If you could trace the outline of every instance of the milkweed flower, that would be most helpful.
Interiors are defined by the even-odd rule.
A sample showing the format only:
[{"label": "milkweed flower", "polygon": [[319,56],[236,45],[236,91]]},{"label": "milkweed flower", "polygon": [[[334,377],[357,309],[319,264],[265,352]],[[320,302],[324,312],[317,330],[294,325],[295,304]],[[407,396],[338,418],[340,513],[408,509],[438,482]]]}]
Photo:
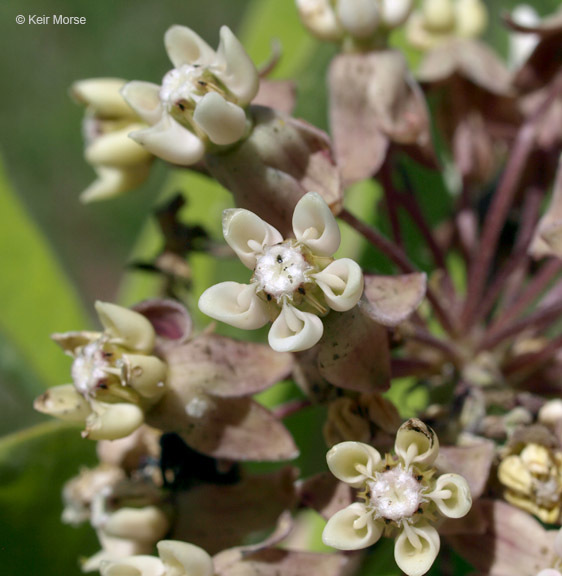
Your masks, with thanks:
[{"label": "milkweed flower", "polygon": [[189,28],[175,25],[166,32],[164,39],[166,49],[174,68],[165,75],[161,85],[138,81],[129,82],[122,90],[123,98],[150,127],[130,133],[130,137],[151,153],[174,164],[191,165],[201,160],[208,147],[228,146],[242,139],[250,130],[245,108],[256,95],[259,87],[259,78],[257,70],[242,46],[228,27],[223,26],[220,31],[220,43],[218,49],[214,50],[199,36]]},{"label": "milkweed flower", "polygon": [[395,456],[387,453],[384,458],[373,446],[358,442],[344,442],[336,445],[327,453],[327,463],[332,473],[340,480],[356,489],[362,502],[355,502],[333,515],[329,520],[323,532],[323,543],[342,550],[355,550],[367,547],[375,543],[384,535],[396,538],[394,553],[399,568],[409,576],[420,576],[428,571],[439,552],[440,540],[437,530],[431,525],[438,517],[459,518],[467,514],[471,507],[472,501],[468,483],[461,475],[449,473],[438,476],[433,466],[439,451],[438,439],[433,430],[417,419],[410,419],[398,429],[395,444]]},{"label": "milkweed flower", "polygon": [[146,124],[142,121],[126,102],[120,92],[127,81],[117,78],[93,78],[75,82],[69,91],[76,101],[86,106],[86,113],[83,122],[83,133],[86,145],[84,154],[86,161],[96,170],[97,178],[81,195],[81,201],[88,202],[114,197],[139,185],[148,177],[153,155],[128,137],[130,131],[145,128]]},{"label": "milkweed flower", "polygon": [[295,206],[292,222],[295,239],[284,239],[279,231],[248,210],[242,209],[228,209],[223,214],[223,231],[225,239],[245,266],[254,271],[250,283],[223,282],[205,290],[199,301],[199,308],[208,316],[242,329],[258,329],[273,319],[268,339],[272,349],[282,352],[309,350],[323,335],[323,325],[320,317],[326,315],[330,309],[342,312],[349,310],[357,304],[363,292],[363,276],[360,266],[349,258],[334,259],[333,255],[340,245],[340,233],[338,225],[328,206],[318,193],[308,192]]},{"label": "milkweed flower", "polygon": [[86,424],[83,436],[96,440],[111,440],[127,436],[138,428],[144,421],[144,411],[156,403],[164,394],[167,368],[164,362],[152,354],[155,343],[155,331],[148,319],[139,313],[110,303],[96,302],[96,311],[104,328],[104,332],[71,332],[53,335],[53,339],[74,359],[72,369],[73,384],[53,387],[36,399],[34,406],[36,410],[64,420]]}]

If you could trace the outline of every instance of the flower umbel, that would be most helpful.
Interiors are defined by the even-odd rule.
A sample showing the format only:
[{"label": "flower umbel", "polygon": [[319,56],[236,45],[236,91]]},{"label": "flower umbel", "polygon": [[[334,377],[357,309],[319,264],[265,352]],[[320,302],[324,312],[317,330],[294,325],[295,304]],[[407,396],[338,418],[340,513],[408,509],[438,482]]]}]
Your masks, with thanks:
[{"label": "flower umbel", "polygon": [[311,348],[319,341],[323,333],[323,325],[319,317],[327,314],[329,310],[348,311],[357,304],[363,291],[363,276],[359,265],[347,258],[335,260],[332,256],[339,246],[340,234],[337,223],[328,206],[319,194],[309,192],[298,202],[293,215],[294,239],[283,239],[280,232],[248,210],[240,209],[226,210],[223,216],[223,232],[226,240],[236,253],[244,265],[254,271],[249,285],[233,282],[225,282],[207,289],[199,299],[199,307],[205,314],[239,328],[256,329],[273,320],[269,335],[269,345],[276,351],[299,351]]},{"label": "flower umbel", "polygon": [[435,433],[420,420],[410,419],[401,426],[397,433],[395,445],[395,456],[387,453],[384,458],[371,446],[357,442],[343,442],[333,447],[327,454],[327,462],[332,473],[340,480],[357,489],[362,502],[355,502],[332,516],[325,527],[323,539],[326,544],[342,550],[354,550],[367,547],[378,541],[383,535],[395,538],[395,559],[400,569],[409,576],[420,576],[429,570],[439,552],[440,540],[437,531],[431,524],[440,516],[459,518],[467,514],[472,504],[471,494],[467,482],[462,476],[455,474],[436,475],[436,471],[432,466],[438,454],[439,446]]},{"label": "flower umbel", "polygon": [[181,26],[173,26],[165,34],[165,46],[174,68],[164,76],[161,86],[152,83],[136,81],[128,83],[122,90],[123,97],[137,113],[151,127],[130,133],[133,139],[152,153],[174,164],[191,165],[201,160],[208,145],[227,146],[239,141],[248,131],[245,108],[257,94],[259,83],[257,70],[242,46],[227,26],[221,27],[219,48],[215,52],[205,41],[189,28]]},{"label": "flower umbel", "polygon": [[83,436],[96,440],[120,438],[129,435],[144,422],[144,410],[158,401],[164,392],[167,367],[165,363],[151,353],[154,347],[155,333],[151,324],[144,316],[136,312],[113,304],[97,302],[96,309],[101,322],[106,330],[102,332],[72,332],[53,335],[54,340],[74,359],[72,367],[73,384],[54,387],[36,399],[34,406],[39,411],[61,419],[86,424]]}]

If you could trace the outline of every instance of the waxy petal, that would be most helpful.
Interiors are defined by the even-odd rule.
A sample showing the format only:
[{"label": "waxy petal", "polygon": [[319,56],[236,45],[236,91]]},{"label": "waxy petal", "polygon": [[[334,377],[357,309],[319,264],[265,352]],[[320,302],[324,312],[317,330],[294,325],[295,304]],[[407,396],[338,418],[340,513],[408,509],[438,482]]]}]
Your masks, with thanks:
[{"label": "waxy petal", "polygon": [[428,525],[422,526],[411,526],[406,522],[403,530],[397,538],[395,544],[394,554],[397,565],[407,576],[421,576],[429,570],[438,554],[440,547],[440,540],[439,535],[433,527]]},{"label": "waxy petal", "polygon": [[179,576],[212,576],[214,572],[212,560],[208,553],[197,546],[184,542],[169,540],[162,540],[157,545],[158,552],[162,561],[166,567],[166,574],[170,575],[175,574]]},{"label": "waxy petal", "polygon": [[126,80],[115,78],[93,78],[74,82],[71,87],[70,92],[74,99],[86,105],[93,110],[95,114],[102,117],[115,118],[126,116],[134,116],[134,112],[125,101],[120,93],[120,91],[125,84]]},{"label": "waxy petal", "polygon": [[170,527],[170,523],[165,513],[158,506],[145,506],[141,508],[123,507],[114,512],[110,513],[107,519],[103,524],[103,530],[107,535],[115,537],[143,542],[154,542],[159,540],[165,536]]},{"label": "waxy petal", "polygon": [[243,209],[228,209],[223,212],[223,218],[222,222],[224,238],[235,252],[245,266],[252,270],[255,268],[257,256],[263,254],[265,247],[271,246],[279,243],[283,241],[282,235],[272,226],[251,211]]},{"label": "waxy petal", "polygon": [[146,163],[127,170],[125,169],[97,166],[95,168],[98,178],[80,194],[80,201],[85,203],[112,198],[137,187],[141,184],[148,178],[150,167],[150,163]]},{"label": "waxy petal", "polygon": [[373,475],[378,468],[381,461],[381,455],[375,448],[367,444],[359,442],[347,441],[338,444],[332,447],[327,454],[327,463],[329,468],[333,475],[340,480],[353,487],[358,488],[364,484],[368,477]]},{"label": "waxy petal", "polygon": [[99,318],[107,333],[115,343],[119,344],[131,350],[147,353],[153,350],[155,338],[155,333],[153,328],[149,321],[143,316],[137,312],[114,304],[96,301],[95,308]]},{"label": "waxy petal", "polygon": [[317,284],[324,293],[328,305],[334,310],[342,312],[349,310],[355,306],[360,299],[363,292],[363,274],[360,266],[355,262],[348,258],[342,258],[331,263],[323,270],[319,273],[313,275]]},{"label": "waxy petal", "polygon": [[365,38],[371,36],[375,31],[379,25],[381,20],[381,12],[379,3],[371,0],[339,0],[336,6],[336,10],[339,21],[345,30],[354,37],[361,38]]},{"label": "waxy petal", "polygon": [[191,65],[208,66],[212,64],[216,57],[216,53],[201,37],[188,27],[178,25],[174,25],[167,30],[164,37],[164,43],[168,55],[175,68],[179,68],[184,65]]},{"label": "waxy petal", "polygon": [[339,247],[341,239],[340,231],[337,222],[325,200],[317,192],[310,192],[301,198],[295,207],[292,222],[293,229],[296,239],[309,247],[314,254],[322,256],[332,256]]},{"label": "waxy petal", "polygon": [[466,515],[469,511],[472,505],[472,501],[470,489],[466,480],[461,475],[451,473],[442,475],[437,479],[435,488],[427,497],[433,500],[440,512],[445,516],[451,518],[460,518]]},{"label": "waxy petal", "polygon": [[160,559],[153,556],[145,555],[138,555],[116,561],[108,561],[102,562],[99,569],[101,576],[164,576],[164,567]]},{"label": "waxy petal", "polygon": [[415,463],[429,466],[434,462],[438,455],[439,449],[439,442],[437,436],[434,431],[417,418],[412,418],[403,424],[397,432],[395,444],[395,452],[403,462],[406,468]]},{"label": "waxy petal", "polygon": [[322,535],[322,539],[325,544],[341,550],[356,550],[368,547],[378,541],[382,534],[384,524],[373,521],[372,515],[366,508],[364,504],[359,503],[355,503],[338,512],[328,520]]},{"label": "waxy petal", "polygon": [[414,4],[413,0],[382,0],[381,6],[382,18],[385,27],[392,28],[399,26],[407,19],[412,9]]},{"label": "waxy petal", "polygon": [[155,401],[165,392],[165,382],[167,370],[166,364],[158,358],[154,356],[131,354],[124,354],[123,358],[126,368],[126,378],[127,384],[133,388],[143,397]]},{"label": "waxy petal", "polygon": [[204,314],[238,328],[249,330],[260,328],[266,324],[269,320],[265,303],[256,295],[255,286],[230,281],[217,284],[207,289],[201,296],[198,304],[199,308]]},{"label": "waxy petal", "polygon": [[134,140],[146,148],[151,153],[171,163],[188,166],[196,163],[203,157],[205,150],[203,142],[192,132],[180,124],[167,114],[164,114],[159,122],[151,127],[131,133],[129,136]]},{"label": "waxy petal", "polygon": [[160,86],[153,83],[141,81],[131,81],[124,86],[121,91],[122,96],[131,108],[135,111],[138,116],[150,125],[156,124],[160,120],[162,113],[162,108],[160,98]]},{"label": "waxy petal", "polygon": [[106,165],[111,167],[126,168],[131,168],[149,160],[151,155],[147,150],[128,137],[131,131],[143,129],[143,124],[130,124],[125,128],[113,132],[109,132],[94,139],[85,149],[85,158],[87,162],[93,165]]},{"label": "waxy petal", "polygon": [[238,104],[243,107],[250,103],[257,93],[259,88],[259,76],[255,66],[242,45],[230,29],[226,26],[222,26],[220,30],[220,41],[217,53],[217,57],[218,63],[224,65],[224,69],[215,70],[214,73],[237,99]]},{"label": "waxy petal", "polygon": [[209,138],[214,144],[221,145],[229,145],[235,143],[243,137],[246,130],[246,116],[244,110],[239,106],[225,100],[222,96],[215,92],[208,92],[197,104],[193,117],[194,121],[202,131],[206,133]]},{"label": "waxy petal", "polygon": [[89,416],[86,422],[86,430],[83,434],[83,436],[93,440],[112,440],[125,437],[132,433],[144,423],[144,414],[141,408],[133,404],[127,403],[122,403],[110,404],[93,401],[91,403],[93,411]]},{"label": "waxy petal", "polygon": [[296,0],[296,2],[300,17],[304,25],[312,34],[320,39],[331,41],[340,39],[343,34],[343,30],[337,19],[333,8],[329,0]]},{"label": "waxy petal", "polygon": [[268,334],[268,340],[271,347],[278,352],[296,352],[312,348],[321,339],[323,332],[323,327],[322,320],[314,314],[300,311],[289,304],[285,304],[281,312],[277,318],[273,323]]},{"label": "waxy petal", "polygon": [[78,393],[73,384],[67,384],[50,388],[34,400],[34,409],[40,412],[66,421],[84,424],[91,410],[89,405],[82,395]]}]

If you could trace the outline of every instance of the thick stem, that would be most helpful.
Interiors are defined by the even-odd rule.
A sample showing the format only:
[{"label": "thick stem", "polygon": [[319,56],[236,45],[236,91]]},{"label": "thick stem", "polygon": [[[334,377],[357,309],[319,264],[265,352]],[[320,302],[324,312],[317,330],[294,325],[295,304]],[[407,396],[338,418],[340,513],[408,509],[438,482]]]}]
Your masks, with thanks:
[{"label": "thick stem", "polygon": [[422,343],[443,353],[447,358],[449,360],[458,366],[461,364],[461,356],[453,343],[450,343],[443,339],[438,338],[425,330],[418,327],[414,327],[411,333],[408,334],[409,339]]},{"label": "thick stem", "polygon": [[391,159],[387,154],[387,158],[383,164],[380,173],[380,179],[383,189],[385,197],[385,201],[387,208],[393,236],[394,240],[399,247],[403,248],[403,242],[398,214],[397,205],[398,194],[394,187],[392,182]]}]

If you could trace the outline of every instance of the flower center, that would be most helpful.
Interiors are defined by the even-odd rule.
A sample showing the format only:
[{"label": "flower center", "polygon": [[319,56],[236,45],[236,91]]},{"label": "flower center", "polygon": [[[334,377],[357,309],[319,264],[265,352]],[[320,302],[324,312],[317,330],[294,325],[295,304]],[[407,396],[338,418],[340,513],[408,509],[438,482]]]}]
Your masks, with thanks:
[{"label": "flower center", "polygon": [[160,100],[170,109],[179,102],[185,101],[197,103],[206,92],[207,82],[202,78],[206,69],[199,66],[183,65],[179,68],[173,69],[167,73],[163,79],[160,91]]},{"label": "flower center", "polygon": [[374,481],[367,481],[370,492],[370,503],[375,513],[376,518],[383,518],[398,522],[414,515],[424,501],[420,483],[408,472],[399,465],[390,470],[375,474]]},{"label": "flower center", "polygon": [[265,253],[257,260],[254,277],[258,284],[258,289],[272,296],[278,300],[284,296],[292,296],[297,289],[307,280],[307,272],[313,268],[306,260],[300,250],[291,246],[280,244],[266,249]]},{"label": "flower center", "polygon": [[84,346],[77,355],[72,365],[71,372],[75,387],[80,393],[86,397],[94,395],[96,390],[109,378],[112,368],[110,362],[115,360],[113,353],[104,351],[105,339],[102,337]]}]

